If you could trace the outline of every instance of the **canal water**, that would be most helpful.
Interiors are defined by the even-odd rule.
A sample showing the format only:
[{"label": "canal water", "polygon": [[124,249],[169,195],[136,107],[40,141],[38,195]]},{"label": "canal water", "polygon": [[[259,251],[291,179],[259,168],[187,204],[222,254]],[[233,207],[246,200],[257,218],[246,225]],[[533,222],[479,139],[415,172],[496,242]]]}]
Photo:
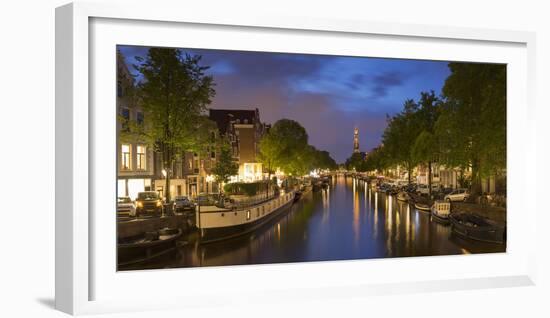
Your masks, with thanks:
[{"label": "canal water", "polygon": [[316,192],[310,192],[291,207],[289,211],[252,234],[231,240],[207,245],[191,244],[181,247],[173,258],[152,265],[157,268],[279,263],[333,260],[366,259],[394,257],[445,255],[498,252],[506,251],[504,245],[485,243],[467,240],[452,235],[449,226],[442,225],[432,220],[429,213],[418,210],[406,203],[399,201],[393,196],[373,191],[365,182],[344,176],[335,176],[332,183],[327,189]]}]

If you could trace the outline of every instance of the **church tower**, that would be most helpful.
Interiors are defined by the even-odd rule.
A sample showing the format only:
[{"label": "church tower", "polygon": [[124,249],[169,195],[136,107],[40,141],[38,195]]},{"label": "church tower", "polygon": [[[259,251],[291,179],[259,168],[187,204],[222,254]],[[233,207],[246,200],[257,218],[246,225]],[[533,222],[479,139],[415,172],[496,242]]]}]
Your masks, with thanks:
[{"label": "church tower", "polygon": [[359,132],[357,127],[355,127],[354,130],[354,146],[353,151],[354,153],[358,153],[360,152],[359,147]]}]

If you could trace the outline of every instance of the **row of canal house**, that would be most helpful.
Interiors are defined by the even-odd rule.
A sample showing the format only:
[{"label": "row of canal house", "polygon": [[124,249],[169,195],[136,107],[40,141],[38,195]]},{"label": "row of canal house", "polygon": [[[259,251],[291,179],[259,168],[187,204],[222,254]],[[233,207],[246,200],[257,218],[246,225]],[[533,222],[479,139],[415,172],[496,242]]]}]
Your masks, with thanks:
[{"label": "row of canal house", "polygon": [[[432,184],[436,184],[442,187],[456,189],[461,187],[460,181],[462,177],[471,177],[471,170],[462,171],[457,168],[450,168],[436,162],[431,164],[432,172]],[[494,174],[481,180],[481,193],[492,193],[505,194],[506,190],[506,175],[504,170],[499,175]],[[428,185],[428,165],[420,165],[415,168],[416,179],[417,184],[421,184]]]},{"label": "row of canal house", "polygon": [[[461,187],[460,182],[462,174],[465,178],[471,176],[471,170],[462,171],[457,168],[450,168],[435,162],[431,164],[432,176],[432,184],[436,184],[444,188],[449,188],[456,189]],[[490,193],[506,194],[506,175],[504,170],[500,175],[495,174],[481,179],[481,192]],[[421,164],[413,169],[412,176],[412,180],[418,184],[428,185],[428,166]],[[386,175],[397,179],[406,180],[408,179],[408,170],[400,166],[386,170]]]},{"label": "row of canal house", "polygon": [[[247,182],[262,180],[264,176],[262,164],[257,161],[260,139],[268,130],[271,126],[261,122],[258,108],[254,109],[209,109],[209,118],[216,123],[217,130],[211,132],[213,138],[225,137],[230,141],[233,158],[239,165],[239,173],[231,178],[232,182],[240,181]],[[117,138],[117,164],[118,168],[117,193],[119,197],[128,196],[133,199],[142,191],[158,191],[164,198],[166,194],[165,183],[165,172],[163,168],[161,154],[156,152],[136,135],[135,137]],[[172,198],[176,196],[187,196],[194,197],[199,194],[219,192],[218,186],[211,174],[211,170],[215,165],[218,154],[215,149],[209,149],[206,155],[190,152],[185,153],[173,164],[169,190]],[[132,121],[141,125],[146,125],[147,118],[139,105],[132,100],[130,92],[134,85],[134,80],[124,60],[124,56],[117,52],[117,107],[118,115],[121,120],[117,120],[117,136],[125,128],[125,122]]]}]

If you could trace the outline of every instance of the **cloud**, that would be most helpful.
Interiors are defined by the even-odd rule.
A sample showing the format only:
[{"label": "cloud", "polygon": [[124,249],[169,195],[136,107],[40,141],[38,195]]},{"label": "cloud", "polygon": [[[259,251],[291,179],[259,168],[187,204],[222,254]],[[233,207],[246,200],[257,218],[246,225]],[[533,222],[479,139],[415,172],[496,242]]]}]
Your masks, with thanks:
[{"label": "cloud", "polygon": [[[382,134],[386,124],[386,114],[393,114],[401,110],[404,100],[411,98],[418,98],[420,92],[432,89],[439,93],[448,73],[447,62],[329,56],[197,49],[183,49],[188,53],[202,55],[202,64],[212,67],[207,71],[214,76],[216,94],[210,108],[247,109],[259,108],[261,120],[268,123],[273,123],[282,118],[292,118],[301,123],[308,132],[310,143],[319,149],[329,151],[335,160],[342,163],[351,154],[353,147],[353,128],[357,126],[360,132],[360,150],[369,151],[380,143]],[[145,56],[148,48],[125,46],[119,47],[131,65],[134,55]]]},{"label": "cloud", "polygon": [[388,71],[390,72],[385,72],[375,76],[372,79],[372,92],[374,98],[381,98],[387,96],[389,90],[394,87],[403,85],[405,76],[401,73],[396,71]]}]

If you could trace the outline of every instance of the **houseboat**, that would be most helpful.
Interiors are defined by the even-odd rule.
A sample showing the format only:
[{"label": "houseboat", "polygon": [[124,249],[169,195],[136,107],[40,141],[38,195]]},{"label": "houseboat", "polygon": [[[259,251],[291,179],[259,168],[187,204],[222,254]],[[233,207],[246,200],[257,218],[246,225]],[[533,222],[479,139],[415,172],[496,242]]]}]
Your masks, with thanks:
[{"label": "houseboat", "polygon": [[445,224],[449,224],[449,216],[451,212],[451,203],[443,201],[436,201],[431,208],[431,211],[432,219],[440,223]]},{"label": "houseboat", "polygon": [[244,208],[240,208],[232,210],[225,209],[207,210],[196,214],[196,222],[200,237],[201,244],[211,243],[233,238],[252,232],[261,226],[272,220],[277,216],[287,211],[294,201],[295,197],[295,191],[289,191],[287,192],[281,192],[279,196],[260,204]]}]

